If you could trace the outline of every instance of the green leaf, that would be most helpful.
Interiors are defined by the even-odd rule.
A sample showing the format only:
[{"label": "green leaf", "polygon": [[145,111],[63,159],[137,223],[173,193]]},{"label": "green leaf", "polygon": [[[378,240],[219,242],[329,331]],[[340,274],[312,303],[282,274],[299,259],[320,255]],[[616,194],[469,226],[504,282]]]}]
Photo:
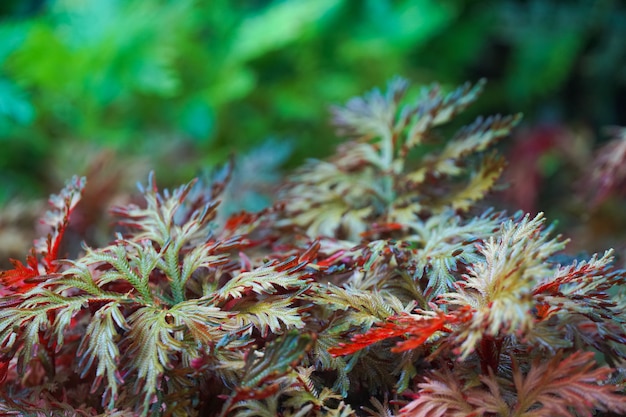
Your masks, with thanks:
[{"label": "green leaf", "polygon": [[30,101],[28,100],[26,92],[24,91],[16,85],[5,79],[0,78],[0,118],[4,117],[11,120],[16,123],[24,125],[28,124],[33,121],[35,114],[35,110]]},{"label": "green leaf", "polygon": [[[235,326],[239,330],[247,328],[251,324],[260,331],[262,337],[267,337],[268,332],[278,334],[284,329],[303,328],[305,325],[302,314],[302,308],[294,306],[294,301],[299,294],[290,296],[278,295],[265,297],[258,301],[239,303],[233,307]],[[253,332],[251,326],[248,331],[249,333]]]},{"label": "green leaf", "polygon": [[263,266],[249,272],[243,272],[229,280],[218,292],[219,298],[223,300],[230,299],[239,299],[244,297],[244,294],[248,289],[257,294],[275,294],[279,288],[290,289],[301,289],[307,286],[312,272],[305,269],[310,260],[299,258],[293,256],[283,262],[275,261],[268,262]]},{"label": "green leaf", "polygon": [[317,24],[324,15],[329,13],[340,4],[343,0],[299,0],[276,2],[256,16],[252,16],[243,21],[236,34],[230,48],[228,62],[240,62],[250,60],[268,52],[282,47],[304,35],[307,30]]},{"label": "green leaf", "polygon": [[143,398],[142,406],[144,415],[148,412],[150,405],[156,401],[155,395],[160,384],[159,382],[165,371],[171,366],[173,355],[186,349],[183,342],[175,337],[175,326],[168,311],[148,306],[137,310],[127,319],[131,329],[126,336],[130,343],[129,348],[125,353],[126,363],[136,374],[135,391],[142,392]]},{"label": "green leaf", "polygon": [[106,391],[103,397],[103,404],[108,400],[108,408],[113,409],[118,396],[118,387],[123,381],[120,371],[119,335],[116,326],[123,330],[128,331],[129,327],[122,313],[118,302],[111,302],[98,309],[93,316],[86,329],[77,352],[80,359],[77,368],[82,369],[81,378],[83,378],[92,366],[93,361],[97,359],[96,377],[93,381],[91,391],[95,392],[103,379],[106,379]]}]

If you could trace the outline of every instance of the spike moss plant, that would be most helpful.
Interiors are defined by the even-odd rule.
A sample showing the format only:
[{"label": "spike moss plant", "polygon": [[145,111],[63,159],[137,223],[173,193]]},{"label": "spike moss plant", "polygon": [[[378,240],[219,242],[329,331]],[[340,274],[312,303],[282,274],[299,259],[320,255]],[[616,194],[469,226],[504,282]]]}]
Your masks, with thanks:
[{"label": "spike moss plant", "polygon": [[50,200],[51,208],[42,221],[50,233],[36,242],[25,263],[14,259],[14,268],[0,274],[0,411],[1,415],[172,416],[480,416],[525,417],[618,415],[626,413],[625,385],[626,337],[625,272],[612,267],[612,251],[577,260],[562,254],[566,241],[552,234],[542,215],[508,215],[485,207],[482,198],[493,189],[505,164],[492,145],[509,134],[521,117],[517,115],[479,118],[449,137],[446,125],[477,98],[484,84],[465,85],[445,95],[437,85],[412,93],[406,81],[396,78],[385,93],[376,90],[332,110],[338,133],[349,138],[329,160],[309,162],[280,186],[275,204],[259,213],[238,212],[222,222],[217,215],[225,179],[211,183],[195,181],[172,191],[160,190],[153,176],[141,190],[143,203],[112,208],[119,230],[105,247],[84,247],[76,259],[65,259],[61,243],[87,182],[77,177]]}]

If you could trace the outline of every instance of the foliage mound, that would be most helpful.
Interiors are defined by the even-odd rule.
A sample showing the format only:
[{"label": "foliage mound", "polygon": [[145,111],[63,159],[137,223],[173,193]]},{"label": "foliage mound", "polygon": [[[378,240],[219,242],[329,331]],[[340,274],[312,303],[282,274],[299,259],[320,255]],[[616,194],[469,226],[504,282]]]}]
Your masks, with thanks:
[{"label": "foliage mound", "polygon": [[445,125],[477,98],[484,84],[465,85],[446,95],[436,85],[411,94],[406,81],[396,78],[385,93],[376,90],[333,110],[337,132],[350,138],[329,161],[310,161],[281,186],[275,205],[258,213],[240,212],[218,222],[219,201],[229,175],[220,174],[213,182],[195,181],[172,191],[159,190],[153,176],[141,190],[144,203],[112,208],[119,227],[110,245],[98,248],[86,247],[76,259],[63,259],[63,238],[87,182],[76,177],[50,202],[52,207],[43,220],[50,235],[37,241],[25,263],[13,261],[14,268],[0,274],[0,372],[3,415],[218,416],[577,416],[626,412],[623,377],[626,354],[624,272],[611,268],[611,251],[580,261],[559,253],[567,242],[552,234],[542,215],[507,215],[479,205],[482,198],[493,188],[505,164],[492,147],[514,127],[520,116],[479,118],[446,139]]}]

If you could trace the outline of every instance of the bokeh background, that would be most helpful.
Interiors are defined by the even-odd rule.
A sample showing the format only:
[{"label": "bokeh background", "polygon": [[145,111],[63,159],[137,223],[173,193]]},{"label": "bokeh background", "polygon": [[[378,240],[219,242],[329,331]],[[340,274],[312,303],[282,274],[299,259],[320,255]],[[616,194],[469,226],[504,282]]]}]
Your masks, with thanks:
[{"label": "bokeh background", "polygon": [[244,208],[254,209],[265,202],[263,195],[244,192],[274,183],[281,170],[289,170],[307,158],[327,156],[338,142],[328,121],[328,107],[385,83],[398,74],[418,85],[439,82],[446,88],[484,77],[488,80],[486,92],[464,118],[467,122],[479,114],[524,112],[524,123],[502,147],[511,160],[505,178],[510,185],[497,196],[499,206],[545,212],[561,222],[567,233],[585,235],[581,249],[621,244],[615,230],[625,229],[622,200],[616,199],[589,207],[589,177],[595,150],[613,137],[602,130],[607,126],[626,126],[626,2],[619,0],[284,0],[1,0],[0,5],[0,221],[1,247],[18,247],[31,238],[20,231],[31,229],[31,215],[40,212],[40,203],[74,174],[87,174],[91,181],[85,217],[99,217],[103,208],[154,170],[162,185],[177,185],[236,156],[240,176],[232,194]]}]

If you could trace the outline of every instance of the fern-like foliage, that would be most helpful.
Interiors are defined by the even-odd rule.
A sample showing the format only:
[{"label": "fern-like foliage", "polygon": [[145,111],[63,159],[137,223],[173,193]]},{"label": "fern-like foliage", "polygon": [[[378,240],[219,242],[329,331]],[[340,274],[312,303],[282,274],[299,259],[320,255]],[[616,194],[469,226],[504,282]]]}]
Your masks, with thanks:
[{"label": "fern-like foliage", "polygon": [[512,370],[513,385],[504,385],[493,373],[479,377],[481,384],[477,386],[448,372],[434,374],[419,385],[420,390],[418,396],[401,410],[400,417],[430,417],[484,415],[523,417],[572,417],[590,415],[595,410],[610,410],[623,414],[626,409],[626,403],[623,395],[617,394],[615,385],[600,383],[609,377],[611,370],[605,367],[597,368],[592,353],[574,353],[565,359],[561,351],[547,362],[535,361],[527,371],[522,371],[515,363]]},{"label": "fern-like foliage", "polygon": [[[372,372],[347,374],[352,370],[362,368],[358,362],[373,364],[385,357],[372,352],[358,353],[346,363],[340,356],[327,354],[348,340],[350,332],[367,330],[378,320],[410,312],[416,306],[424,308],[439,295],[452,289],[463,271],[481,257],[473,243],[488,238],[499,226],[503,215],[488,210],[474,218],[464,215],[495,185],[503,166],[502,158],[487,151],[500,139],[506,136],[519,120],[519,116],[479,118],[473,123],[461,129],[448,141],[436,143],[440,136],[434,129],[448,122],[477,99],[484,86],[483,80],[474,86],[467,84],[445,95],[437,85],[424,89],[417,98],[409,94],[407,81],[395,78],[390,84],[386,93],[375,90],[363,97],[350,100],[346,106],[333,108],[333,120],[339,134],[349,137],[351,141],[341,146],[335,156],[328,160],[311,162],[301,170],[282,188],[276,225],[284,229],[302,230],[310,239],[322,237],[320,251],[328,257],[319,263],[324,271],[336,271],[329,276],[341,276],[337,283],[343,288],[344,305],[339,302],[339,291],[332,286],[318,288],[316,298],[326,301],[333,314],[314,310],[315,317],[322,317],[313,362],[322,368],[335,373],[333,387],[346,395],[353,380],[370,380],[372,389],[381,382],[390,380],[386,368],[392,358],[382,359],[381,367],[368,367]],[[403,364],[391,373],[405,389],[416,372],[408,354]]]},{"label": "fern-like foliage", "polygon": [[[393,315],[375,325],[366,333],[354,335],[350,342],[341,343],[328,351],[335,356],[350,355],[373,348],[386,340],[396,340],[392,352],[418,351],[428,360],[447,358],[457,364],[434,373],[418,386],[417,398],[403,409],[401,416],[487,415],[506,416],[570,416],[587,415],[592,409],[622,412],[625,398],[616,384],[609,383],[612,370],[593,361],[593,350],[602,352],[609,363],[620,363],[625,359],[626,322],[620,313],[624,308],[624,300],[611,291],[624,285],[624,272],[610,270],[611,253],[566,266],[551,263],[552,257],[565,246],[562,240],[550,237],[550,228],[544,228],[544,217],[540,214],[534,218],[527,216],[514,218],[502,223],[499,231],[477,246],[480,259],[470,265],[453,286],[454,291],[441,294],[426,310],[418,309],[409,314]],[[545,385],[546,394],[541,394],[541,384]]]},{"label": "fern-like foliage", "polygon": [[0,281],[2,285],[0,295],[8,295],[15,291],[22,292],[35,286],[35,278],[41,275],[52,274],[58,271],[58,264],[59,252],[63,237],[69,221],[69,216],[79,201],[85,184],[85,178],[73,177],[58,195],[52,195],[49,200],[50,209],[41,220],[41,223],[50,229],[49,234],[35,241],[34,246],[26,261],[26,266],[20,260],[10,260],[16,268],[0,273]]},{"label": "fern-like foliage", "polygon": [[533,317],[531,311],[534,305],[532,294],[532,288],[538,281],[550,276],[552,272],[547,259],[565,246],[557,239],[549,239],[547,231],[542,230],[542,214],[531,220],[529,215],[517,222],[510,220],[503,224],[498,238],[492,237],[480,248],[485,260],[473,264],[462,281],[456,284],[456,291],[441,296],[448,304],[471,308],[473,312],[472,318],[460,336],[463,341],[460,347],[463,357],[474,351],[484,336],[523,335],[533,326]]},{"label": "fern-like foliage", "polygon": [[[256,339],[305,326],[301,316],[303,298],[308,290],[311,272],[306,269],[318,250],[315,245],[298,256],[251,264],[237,261],[234,250],[249,245],[244,237],[231,234],[235,227],[222,231],[212,224],[217,204],[214,199],[217,186],[206,188],[203,195],[190,183],[171,192],[160,193],[152,176],[144,190],[145,206],[127,206],[114,209],[125,231],[108,246],[95,249],[86,247],[84,255],[76,260],[54,263],[59,240],[71,209],[78,201],[70,191],[82,187],[83,181],[73,181],[74,186],[53,200],[66,214],[55,214],[60,223],[42,251],[42,266],[36,270],[35,257],[29,258],[28,276],[21,282],[17,276],[23,268],[16,263],[16,270],[3,273],[5,291],[12,291],[0,310],[0,331],[5,376],[14,372],[9,368],[16,365],[19,375],[31,375],[42,392],[56,393],[63,377],[83,381],[75,389],[87,389],[103,400],[89,405],[111,411],[127,408],[143,415],[159,415],[164,406],[170,407],[172,415],[194,415],[198,410],[190,405],[201,400],[198,387],[213,378],[231,384],[243,373],[247,346]],[[7,382],[7,393],[32,390],[14,375]],[[222,384],[222,394],[228,389]]]},{"label": "fern-like foliage", "polygon": [[626,354],[626,273],[613,267],[612,251],[563,265],[556,262],[567,241],[553,236],[542,215],[508,215],[476,204],[495,184],[504,163],[489,148],[518,122],[518,116],[479,118],[431,153],[427,152],[439,132],[434,130],[471,104],[482,89],[483,82],[443,94],[438,87],[426,88],[415,102],[410,100],[406,81],[395,79],[386,94],[376,91],[333,110],[338,132],[351,138],[329,161],[309,163],[283,186],[276,204],[258,213],[218,214],[220,197],[232,172],[230,164],[215,174],[212,181],[195,180],[171,191],[159,189],[152,174],[142,191],[143,203],[113,208],[119,230],[104,247],[86,247],[75,259],[62,259],[62,238],[86,182],[75,177],[59,195],[51,198],[52,209],[43,220],[51,229],[49,237],[37,241],[25,264],[14,260],[14,268],[0,274],[0,414],[13,415],[312,417],[369,415],[386,417],[437,416],[570,417],[626,413],[624,389]]},{"label": "fern-like foliage", "polygon": [[[420,152],[420,146],[434,140],[432,129],[448,122],[475,100],[483,89],[484,81],[473,86],[467,84],[446,95],[436,85],[424,90],[415,102],[407,98],[408,82],[399,78],[391,81],[385,94],[375,90],[363,97],[353,99],[344,107],[333,108],[334,122],[339,133],[351,137],[353,141],[342,145],[335,157],[328,161],[309,163],[283,188],[284,218],[279,225],[294,225],[304,228],[309,236],[335,236],[358,242],[363,234],[369,231],[372,225],[408,225],[419,220],[419,215],[441,212],[446,209],[467,210],[490,190],[498,178],[503,165],[502,158],[483,152],[507,134],[521,117],[517,116],[480,118],[470,125],[458,131],[439,153],[427,154],[417,161],[409,156]],[[477,165],[479,169],[472,172],[469,157],[475,154],[480,155]]]}]

